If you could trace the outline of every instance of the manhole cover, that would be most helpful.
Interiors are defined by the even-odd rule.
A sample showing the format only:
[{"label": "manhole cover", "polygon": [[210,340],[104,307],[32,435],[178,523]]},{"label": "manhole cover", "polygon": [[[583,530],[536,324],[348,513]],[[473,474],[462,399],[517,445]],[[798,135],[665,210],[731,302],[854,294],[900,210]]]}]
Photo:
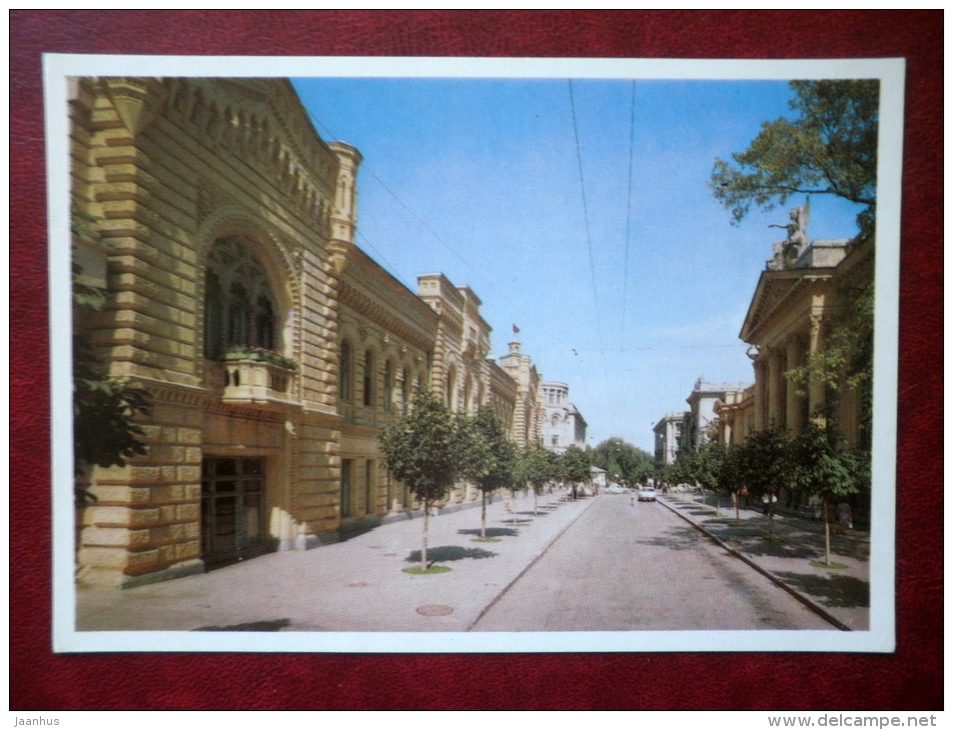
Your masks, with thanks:
[{"label": "manhole cover", "polygon": [[436,604],[434,605],[427,605],[416,608],[417,613],[426,616],[443,616],[452,613],[454,609],[449,606]]}]

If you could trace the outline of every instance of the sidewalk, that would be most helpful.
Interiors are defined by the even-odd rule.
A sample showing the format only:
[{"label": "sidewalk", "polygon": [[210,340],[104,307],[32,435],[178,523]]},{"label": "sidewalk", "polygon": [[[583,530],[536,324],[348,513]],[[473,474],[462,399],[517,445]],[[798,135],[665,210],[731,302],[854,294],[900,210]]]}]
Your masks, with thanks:
[{"label": "sidewalk", "polygon": [[401,569],[419,565],[423,521],[419,518],[395,521],[341,543],[310,550],[273,553],[211,572],[129,589],[78,589],[77,594],[77,631],[212,630],[303,631],[468,631],[484,612],[595,500],[560,501],[556,494],[539,497],[539,515],[535,515],[532,495],[516,500],[509,514],[501,501],[487,506],[487,534],[496,542],[473,542],[479,536],[481,517],[479,505],[430,518],[428,560],[452,568],[450,573],[411,576]]},{"label": "sidewalk", "polygon": [[760,510],[751,507],[740,509],[737,521],[735,510],[723,499],[717,512],[712,503],[713,497],[669,495],[659,498],[660,502],[789,591],[841,628],[852,630],[867,630],[869,626],[870,581],[869,574],[869,533],[853,530],[845,534],[837,534],[831,529],[831,561],[844,567],[837,569],[812,566],[812,561],[825,561],[824,526],[821,521],[808,519],[791,514],[775,515],[773,529]]}]

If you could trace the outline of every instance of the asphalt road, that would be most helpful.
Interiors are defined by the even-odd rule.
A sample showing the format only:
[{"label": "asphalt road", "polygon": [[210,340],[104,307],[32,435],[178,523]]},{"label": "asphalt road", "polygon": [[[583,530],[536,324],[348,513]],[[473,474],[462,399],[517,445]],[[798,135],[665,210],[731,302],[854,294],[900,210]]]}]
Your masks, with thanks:
[{"label": "asphalt road", "polygon": [[626,495],[602,495],[484,614],[471,631],[782,630],[805,629],[822,630],[835,628],[762,575],[724,551],[659,503],[632,503]]}]

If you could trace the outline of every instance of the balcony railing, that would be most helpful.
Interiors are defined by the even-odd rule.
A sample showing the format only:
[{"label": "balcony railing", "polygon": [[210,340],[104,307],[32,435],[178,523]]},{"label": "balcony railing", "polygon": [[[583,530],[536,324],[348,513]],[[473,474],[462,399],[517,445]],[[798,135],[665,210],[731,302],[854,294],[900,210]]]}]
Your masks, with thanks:
[{"label": "balcony railing", "polygon": [[295,373],[292,362],[277,364],[255,356],[243,357],[238,353],[230,353],[220,365],[223,380],[222,403],[253,406],[261,408],[283,408],[299,404],[294,395]]}]

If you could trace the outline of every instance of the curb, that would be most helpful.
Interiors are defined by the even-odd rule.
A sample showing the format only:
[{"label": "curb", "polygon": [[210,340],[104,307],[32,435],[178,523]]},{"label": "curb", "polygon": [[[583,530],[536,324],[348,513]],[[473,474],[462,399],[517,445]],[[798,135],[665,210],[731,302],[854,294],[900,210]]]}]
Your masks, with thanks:
[{"label": "curb", "polygon": [[556,541],[562,537],[565,533],[579,518],[583,514],[588,510],[595,501],[595,497],[587,497],[588,502],[582,510],[556,534],[546,543],[542,547],[539,551],[521,571],[503,587],[501,591],[481,610],[477,616],[464,630],[464,632],[471,632],[473,628],[483,617],[508,591],[529,569],[533,567]]},{"label": "curb", "polygon": [[665,499],[659,501],[669,510],[688,523],[734,557],[739,559],[767,578],[773,583],[787,592],[807,607],[840,630],[845,631],[852,631],[853,629],[845,624],[812,599],[791,587],[770,571],[764,568],[735,548],[731,547],[719,538],[669,504]]}]

